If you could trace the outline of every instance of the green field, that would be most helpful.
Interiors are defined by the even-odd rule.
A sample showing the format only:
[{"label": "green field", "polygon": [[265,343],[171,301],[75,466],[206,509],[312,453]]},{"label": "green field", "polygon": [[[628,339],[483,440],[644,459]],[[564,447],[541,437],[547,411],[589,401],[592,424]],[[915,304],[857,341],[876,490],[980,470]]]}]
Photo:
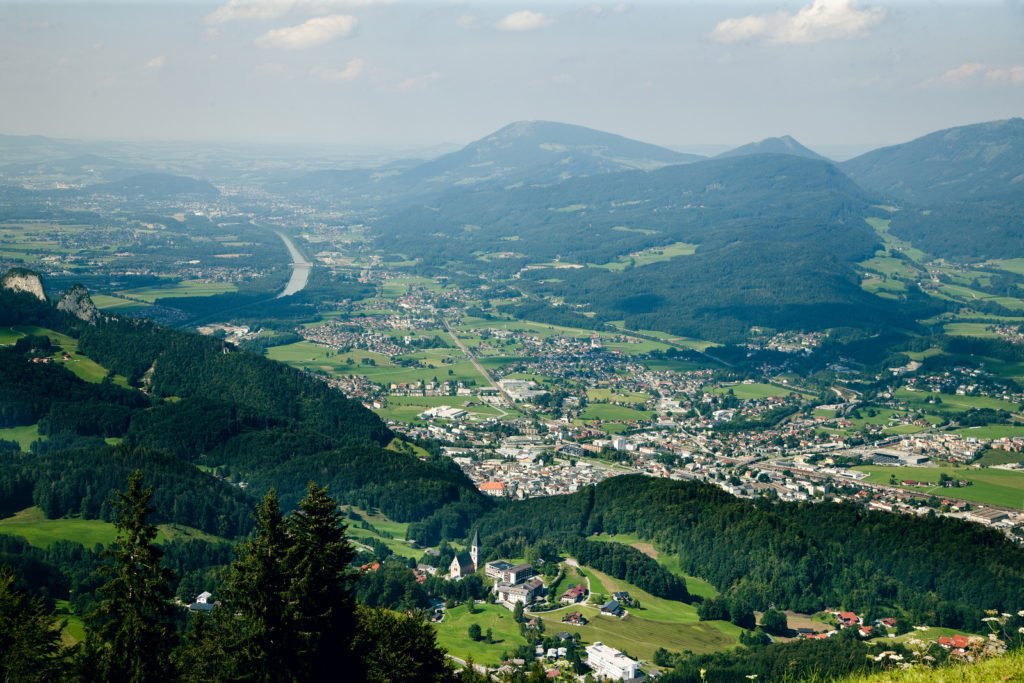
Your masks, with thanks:
[{"label": "green field", "polygon": [[37,424],[34,425],[22,426],[0,429],[0,440],[18,441],[22,451],[29,452],[30,443],[40,438]]},{"label": "green field", "polygon": [[238,291],[234,283],[191,281],[187,280],[160,286],[142,287],[119,291],[114,294],[134,299],[138,299],[150,304],[161,298],[204,297]]},{"label": "green field", "polygon": [[605,542],[614,542],[629,545],[652,557],[661,565],[674,574],[684,579],[689,593],[705,598],[712,598],[718,596],[718,591],[709,583],[703,579],[685,573],[680,566],[679,557],[662,552],[649,543],[632,534],[619,534],[611,535],[601,534],[590,538],[594,541]]},{"label": "green field", "polygon": [[937,483],[941,473],[959,480],[967,480],[972,482],[971,486],[960,488],[945,488],[937,486],[927,488],[899,487],[919,493],[934,495],[940,498],[944,496],[965,500],[975,503],[994,505],[1011,508],[1024,509],[1024,472],[1001,470],[989,468],[957,467],[947,465],[925,468],[910,468],[867,465],[855,467],[856,470],[869,473],[868,483],[887,484],[893,474],[898,480],[909,479]]},{"label": "green field", "polygon": [[[381,354],[359,350],[344,354],[322,345],[303,341],[281,346],[272,347],[266,351],[269,358],[303,369],[324,372],[338,376],[354,375],[363,376],[378,384],[429,382],[435,378],[439,381],[469,381],[482,385],[484,380],[469,360],[457,349],[429,349],[400,357],[419,363],[420,367],[402,367]],[[376,365],[363,364],[362,358],[372,359]]]},{"label": "green field", "polygon": [[614,392],[610,389],[606,388],[596,388],[592,387],[587,389],[587,395],[588,401],[608,401],[635,404],[642,404],[649,398],[649,394],[643,393],[626,391],[618,392]]},{"label": "green field", "polygon": [[580,418],[585,421],[596,420],[619,422],[651,419],[655,414],[650,411],[642,411],[622,406],[604,403],[596,403],[588,405],[585,411],[581,414]]},{"label": "green field", "polygon": [[956,336],[962,336],[986,338],[996,338],[999,336],[991,329],[992,325],[988,323],[955,322],[944,325],[944,331],[947,335]]},{"label": "green field", "polygon": [[[519,634],[519,626],[514,620],[512,611],[501,605],[480,604],[475,606],[477,614],[469,614],[467,605],[461,605],[447,611],[443,621],[435,624],[438,644],[451,654],[464,660],[472,657],[475,663],[489,665],[498,665],[504,652],[510,652],[520,645],[527,645],[526,640]],[[470,625],[477,623],[485,634],[489,627],[493,634],[494,643],[475,642],[470,639],[467,632]],[[545,620],[549,630],[554,629],[555,624]]]},{"label": "green field", "polygon": [[[108,372],[105,368],[86,356],[78,353],[78,340],[50,329],[34,326],[18,326],[10,329],[19,332],[24,335],[34,335],[47,336],[54,345],[58,346],[72,358],[67,362],[58,357],[56,362],[62,365],[82,380],[93,383],[99,383],[107,376]],[[115,375],[113,379],[114,383],[127,388],[129,387],[126,377]]]},{"label": "green field", "polygon": [[[11,517],[0,519],[0,532],[24,537],[32,546],[45,548],[60,540],[69,540],[90,548],[97,544],[105,546],[113,542],[116,536],[116,530],[113,524],[100,520],[73,518],[47,519],[40,508],[30,507],[17,513]],[[192,528],[174,524],[163,524],[158,526],[157,542],[161,543],[168,540],[192,538],[214,542],[224,540]]]},{"label": "green field", "polygon": [[[905,388],[895,390],[895,397],[900,400],[906,402],[909,407],[923,412],[940,413],[962,412],[974,408],[989,408],[1008,411],[1014,413],[1018,411],[1017,405],[1009,401],[991,397],[979,396],[967,396],[951,394],[940,394],[910,390]],[[941,399],[941,403],[933,404],[928,402],[937,398]]]},{"label": "green field", "polygon": [[1024,453],[1009,452],[997,449],[991,449],[984,452],[981,458],[975,461],[976,465],[989,466],[1024,462]]},{"label": "green field", "polygon": [[150,308],[150,304],[102,294],[91,294],[90,297],[98,308],[104,311],[108,311],[114,313],[123,313]]},{"label": "green field", "polygon": [[464,408],[470,413],[471,419],[484,419],[519,413],[510,409],[500,409],[481,403],[476,397],[458,396],[424,397],[403,397],[396,396],[387,398],[387,405],[383,408],[373,410],[385,420],[393,420],[401,422],[414,422],[419,420],[418,416],[429,408],[440,406],[450,406]]},{"label": "green field", "polygon": [[1002,259],[990,261],[986,264],[996,268],[1020,275],[1024,275],[1024,258],[1016,258],[1014,259]]},{"label": "green field", "polygon": [[[686,624],[658,622],[630,614],[623,618],[600,615],[597,608],[585,606],[579,609],[589,620],[588,625],[569,627],[570,632],[578,632],[586,644],[600,642],[625,652],[630,656],[649,662],[653,660],[655,651],[662,647],[675,652],[691,651],[697,653],[704,653],[727,650],[737,646],[741,629],[727,622],[709,621]],[[546,623],[548,629],[557,628],[562,624]]]},{"label": "green field", "polygon": [[710,393],[726,394],[731,390],[734,395],[741,400],[762,399],[769,397],[783,397],[795,393],[794,391],[773,385],[762,383],[755,383],[751,384],[739,384],[724,386],[713,389]]}]

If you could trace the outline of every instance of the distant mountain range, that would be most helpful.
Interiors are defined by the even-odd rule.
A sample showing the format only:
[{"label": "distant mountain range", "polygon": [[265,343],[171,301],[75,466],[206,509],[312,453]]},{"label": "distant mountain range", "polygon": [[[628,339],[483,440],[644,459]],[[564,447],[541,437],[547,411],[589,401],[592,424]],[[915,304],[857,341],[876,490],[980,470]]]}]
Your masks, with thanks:
[{"label": "distant mountain range", "polygon": [[1024,118],[1014,118],[941,130],[905,143],[872,151],[840,164],[843,171],[864,187],[891,198],[920,205],[968,200],[1002,198],[1024,198]]},{"label": "distant mountain range", "polygon": [[419,164],[396,164],[373,170],[316,171],[291,182],[290,189],[302,191],[367,191],[377,193],[410,193],[417,196],[456,188],[485,185],[511,186],[552,184],[575,178],[596,176],[632,170],[655,170],[669,165],[690,163],[706,159],[699,155],[683,153],[616,135],[570,124],[541,121],[521,121],[509,125],[456,151]]}]

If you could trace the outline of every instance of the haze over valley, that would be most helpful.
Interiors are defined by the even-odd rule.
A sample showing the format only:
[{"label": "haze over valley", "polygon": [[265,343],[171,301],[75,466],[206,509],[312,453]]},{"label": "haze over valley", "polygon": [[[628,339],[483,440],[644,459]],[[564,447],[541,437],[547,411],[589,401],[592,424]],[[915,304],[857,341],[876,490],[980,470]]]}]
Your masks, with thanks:
[{"label": "haze over valley", "polygon": [[0,5],[0,86],[12,97],[0,113],[0,625],[0,672],[8,680],[89,681],[572,681],[661,679],[670,682],[1011,680],[1021,665],[1024,619],[1024,62],[1018,39],[1024,18],[1018,3],[926,6],[829,0],[788,3],[503,6],[491,3],[262,2]]}]

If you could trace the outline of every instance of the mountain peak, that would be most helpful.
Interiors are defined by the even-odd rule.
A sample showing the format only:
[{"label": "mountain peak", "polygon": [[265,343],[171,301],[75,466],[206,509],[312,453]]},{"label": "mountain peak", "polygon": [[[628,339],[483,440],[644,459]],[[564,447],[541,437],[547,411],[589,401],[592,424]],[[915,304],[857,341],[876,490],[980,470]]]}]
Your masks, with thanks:
[{"label": "mountain peak", "polygon": [[827,160],[826,158],[803,145],[790,135],[786,134],[778,137],[772,137],[746,144],[721,154],[717,158],[725,158],[758,154],[787,154],[804,158]]}]

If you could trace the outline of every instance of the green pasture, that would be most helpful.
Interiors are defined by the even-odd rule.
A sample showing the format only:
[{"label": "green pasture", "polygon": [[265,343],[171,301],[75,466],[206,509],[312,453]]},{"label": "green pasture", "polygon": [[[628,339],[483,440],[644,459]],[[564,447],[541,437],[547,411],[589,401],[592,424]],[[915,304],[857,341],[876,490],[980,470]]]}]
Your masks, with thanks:
[{"label": "green pasture", "polygon": [[[47,519],[39,507],[30,507],[17,513],[11,517],[0,519],[0,532],[20,536],[36,547],[45,548],[60,540],[68,540],[90,548],[97,544],[107,546],[116,539],[116,530],[113,524],[97,519],[69,518]],[[215,542],[223,539],[186,526],[174,524],[160,524],[156,541],[160,543],[175,539],[196,539]]]},{"label": "green pasture", "polygon": [[22,451],[28,452],[32,442],[39,439],[38,424],[13,427],[0,429],[0,440],[18,441]]},{"label": "green pasture", "polygon": [[770,397],[784,397],[796,393],[792,390],[770,384],[762,383],[754,383],[752,384],[738,384],[722,386],[712,389],[710,393],[725,394],[731,390],[736,397],[742,400],[749,400],[762,399]]},{"label": "green pasture", "polygon": [[645,393],[626,391],[616,392],[608,388],[601,388],[593,387],[587,389],[587,397],[589,401],[605,401],[638,404],[642,404],[649,399],[649,395]]},{"label": "green pasture", "polygon": [[[935,482],[936,486],[926,488],[900,487],[917,493],[930,494],[940,498],[946,496],[981,504],[986,504],[1019,509],[1024,509],[1024,472],[1011,471],[988,468],[958,467],[944,464],[936,467],[918,468],[910,468],[869,465],[855,467],[856,470],[869,473],[868,482],[889,485],[890,476],[895,476],[898,481],[909,479],[926,482]],[[973,485],[960,488],[945,488],[937,486],[939,476],[944,473],[955,479],[971,481]]]},{"label": "green pasture", "polygon": [[642,411],[627,407],[604,403],[594,403],[588,405],[579,418],[586,421],[595,420],[610,421],[614,422],[644,420],[651,419],[655,414],[651,411]]},{"label": "green pasture", "polygon": [[718,596],[718,591],[710,583],[703,579],[688,574],[682,570],[678,556],[662,552],[654,547],[651,543],[645,541],[635,534],[617,534],[613,535],[601,534],[591,537],[591,541],[606,542],[614,542],[629,545],[652,557],[661,565],[674,574],[684,579],[688,590],[693,595],[697,595],[704,598],[712,598]]},{"label": "green pasture", "polygon": [[[899,400],[904,402],[912,409],[930,413],[943,413],[960,412],[975,408],[989,408],[1008,411],[1012,413],[1017,412],[1018,408],[1014,403],[997,398],[982,396],[965,396],[950,394],[940,394],[928,392],[912,391],[906,388],[896,389],[894,396]],[[940,399],[941,403],[933,404],[928,401]]]},{"label": "green pasture", "polygon": [[233,292],[237,291],[237,287],[234,283],[216,282],[208,282],[192,280],[186,280],[165,285],[141,287],[119,291],[115,293],[124,297],[137,299],[150,303],[163,298],[204,297]]},{"label": "green pasture", "polygon": [[149,308],[151,304],[126,299],[119,297],[102,294],[91,294],[90,297],[98,308],[104,311],[115,313],[123,313],[141,310]]},{"label": "green pasture", "polygon": [[[519,626],[514,620],[512,611],[501,605],[479,604],[474,606],[476,614],[470,614],[466,604],[447,610],[443,622],[432,624],[436,630],[438,644],[447,650],[449,654],[464,660],[472,658],[476,664],[499,665],[503,653],[513,651],[516,647],[527,644],[525,639],[520,635]],[[483,633],[491,628],[494,642],[489,644],[483,641],[476,642],[468,637],[468,628],[474,623],[479,625]],[[555,623],[548,624],[546,619],[546,624],[553,630]]]},{"label": "green pasture", "polygon": [[[58,346],[72,358],[66,362],[58,355],[55,362],[61,364],[82,380],[93,383],[100,383],[108,374],[108,370],[86,356],[78,353],[78,340],[50,329],[36,326],[18,326],[10,329],[25,335],[32,335],[47,336],[53,344]],[[116,374],[113,379],[114,383],[127,388],[129,386],[125,377]]]}]

